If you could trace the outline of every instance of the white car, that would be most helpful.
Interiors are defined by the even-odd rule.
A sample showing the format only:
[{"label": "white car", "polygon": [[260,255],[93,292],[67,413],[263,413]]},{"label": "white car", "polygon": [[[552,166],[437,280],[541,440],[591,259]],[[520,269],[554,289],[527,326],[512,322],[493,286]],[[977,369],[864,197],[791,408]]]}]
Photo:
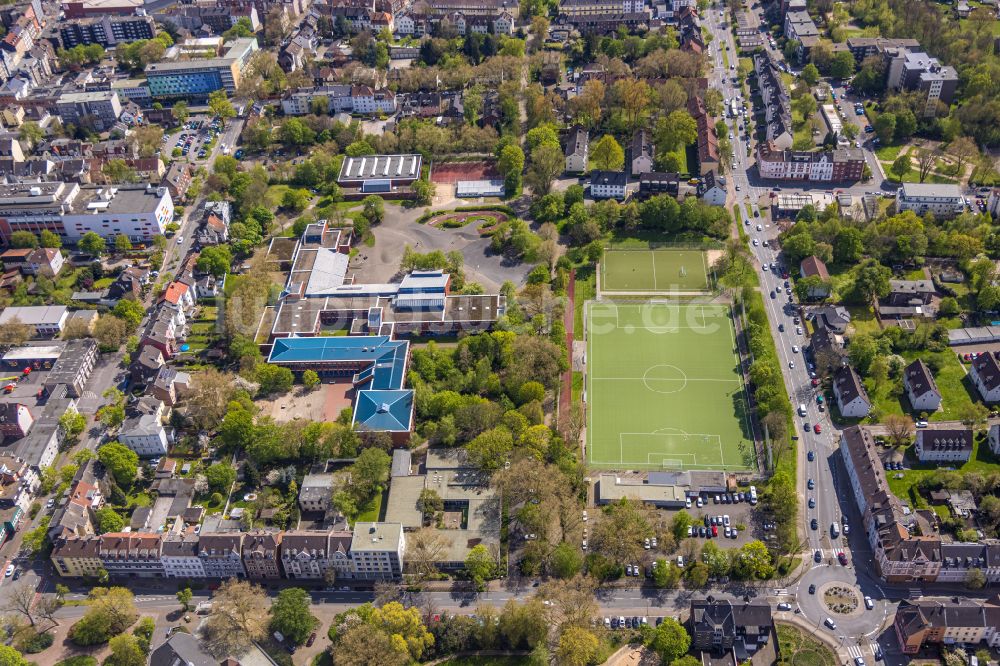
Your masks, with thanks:
[{"label": "white car", "polygon": [[677,565],[682,568],[684,567],[684,559],[682,555],[678,555],[677,558]]},{"label": "white car", "polygon": [[874,604],[873,599],[869,596],[865,596],[864,601],[866,608],[870,610],[874,608]]},{"label": "white car", "polygon": [[16,567],[12,564],[6,568],[5,573],[5,577],[10,577],[13,573]]},{"label": "white car", "polygon": [[176,240],[176,243],[179,245],[183,243],[184,237],[182,236],[178,236]]},{"label": "white car", "polygon": [[649,538],[646,538],[644,541],[644,549],[649,550],[650,548],[650,542]]},{"label": "white car", "polygon": [[794,369],[795,368],[795,364],[794,361],[789,361],[788,366],[790,369]]},{"label": "white car", "polygon": [[758,246],[759,243],[757,239],[753,239],[752,243],[754,247]]},{"label": "white car", "polygon": [[731,522],[730,520],[730,516],[727,514],[723,516],[723,525],[729,527]]},{"label": "white car", "polygon": [[798,352],[799,354],[799,347],[795,345],[793,345],[792,348],[792,352],[797,354]]},{"label": "white car", "polygon": [[704,502],[700,495],[697,499],[696,503],[697,507],[701,508],[702,507],[704,506]]},{"label": "white car", "polygon": [[832,630],[836,630],[837,626],[835,622],[831,618],[827,617],[824,621],[824,624]]},{"label": "white car", "polygon": [[692,501],[690,497],[687,497],[685,501],[685,505],[687,509],[693,508],[692,507]]}]

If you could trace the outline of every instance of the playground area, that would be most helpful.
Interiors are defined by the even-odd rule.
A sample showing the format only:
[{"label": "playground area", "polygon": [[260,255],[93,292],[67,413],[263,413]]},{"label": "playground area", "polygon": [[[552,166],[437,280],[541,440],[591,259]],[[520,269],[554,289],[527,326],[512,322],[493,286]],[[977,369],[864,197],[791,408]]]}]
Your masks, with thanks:
[{"label": "playground area", "polygon": [[468,211],[464,212],[443,213],[430,218],[427,223],[428,226],[444,229],[453,229],[466,227],[471,224],[475,226],[478,233],[485,235],[490,233],[500,225],[507,221],[509,217],[506,213],[495,211]]},{"label": "playground area", "polygon": [[454,184],[459,181],[475,181],[496,179],[500,178],[499,174],[494,163],[490,161],[475,161],[473,162],[436,162],[431,165],[430,174],[430,180],[435,183],[444,184]]}]

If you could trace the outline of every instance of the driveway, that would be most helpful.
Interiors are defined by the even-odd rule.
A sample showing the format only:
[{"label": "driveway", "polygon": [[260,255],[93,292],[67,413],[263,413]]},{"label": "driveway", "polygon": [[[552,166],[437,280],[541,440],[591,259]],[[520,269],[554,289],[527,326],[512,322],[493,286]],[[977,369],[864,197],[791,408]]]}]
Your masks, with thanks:
[{"label": "driveway", "polygon": [[357,281],[368,283],[389,282],[398,272],[404,246],[409,244],[416,252],[425,253],[437,250],[445,252],[458,251],[463,255],[466,281],[480,283],[487,292],[495,292],[508,279],[518,286],[524,285],[528,272],[534,266],[512,261],[501,255],[493,254],[490,250],[490,239],[479,235],[471,223],[467,228],[451,229],[436,228],[416,223],[424,208],[407,209],[393,204],[385,204],[385,221],[372,229],[376,240],[374,247],[359,246],[359,253],[352,262],[352,267],[356,272]]}]

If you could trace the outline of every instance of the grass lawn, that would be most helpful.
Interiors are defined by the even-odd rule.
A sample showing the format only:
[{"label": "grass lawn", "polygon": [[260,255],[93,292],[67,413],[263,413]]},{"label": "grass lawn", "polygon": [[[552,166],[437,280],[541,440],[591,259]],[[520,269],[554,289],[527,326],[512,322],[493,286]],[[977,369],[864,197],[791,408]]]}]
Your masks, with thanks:
[{"label": "grass lawn", "polygon": [[776,628],[777,632],[779,657],[782,663],[792,666],[835,666],[839,663],[834,653],[824,644],[812,638],[802,630],[792,625],[777,623]]},{"label": "grass lawn", "polygon": [[224,288],[224,293],[227,298],[230,297],[240,283],[245,279],[243,275],[230,274],[226,280]]},{"label": "grass lawn", "polygon": [[[918,171],[915,169],[906,174],[900,182],[891,171],[892,161],[882,161],[881,164],[891,182],[916,183],[920,183]],[[925,178],[925,183],[940,184],[952,184],[957,182],[957,180],[949,177],[939,175],[935,173],[930,173]]]},{"label": "grass lawn", "polygon": [[871,334],[876,333],[881,329],[870,307],[853,305],[854,306],[846,306],[851,316],[851,325],[854,329],[856,334],[866,333]]},{"label": "grass lawn", "polygon": [[354,522],[377,522],[380,518],[380,514],[383,501],[383,497],[384,493],[379,493],[363,506]]},{"label": "grass lawn", "polygon": [[[920,358],[929,363],[935,358],[941,365],[941,370],[934,373],[938,387],[942,394],[942,408],[928,416],[930,421],[954,420],[959,419],[963,409],[974,401],[972,391],[974,390],[966,377],[966,372],[954,353],[950,351],[934,353],[908,351],[901,354],[908,363]],[[903,414],[910,413],[910,407],[905,395],[900,396],[888,395],[876,402],[885,413]]]},{"label": "grass lawn", "polygon": [[[916,460],[912,445],[905,450],[907,470],[886,472],[890,490],[902,500],[910,502],[912,508],[927,508],[929,505],[926,499],[917,492],[916,485],[923,479],[942,468],[932,463],[922,463]],[[970,460],[955,469],[961,474],[976,472],[986,475],[991,473],[1000,471],[1000,460],[990,450],[985,435],[981,438],[977,436],[974,440],[974,447]]]},{"label": "grass lawn", "polygon": [[574,340],[582,340],[584,328],[583,306],[586,301],[591,300],[596,297],[596,287],[595,274],[593,267],[577,268],[574,293]]},{"label": "grass lawn", "polygon": [[580,401],[584,385],[583,378],[583,373],[575,371],[572,374],[571,394],[573,403],[579,403]]},{"label": "grass lawn", "polygon": [[100,290],[108,288],[114,283],[115,279],[110,277],[98,279],[93,283],[92,290]]},{"label": "grass lawn", "polygon": [[658,250],[606,250],[601,263],[601,275],[602,291],[635,292],[696,291],[706,290],[708,286],[708,269],[704,251],[697,250],[683,250],[662,249]]},{"label": "grass lawn", "polygon": [[884,163],[887,162],[890,164],[897,158],[902,150],[906,146],[900,145],[881,145],[874,151],[879,160]]}]

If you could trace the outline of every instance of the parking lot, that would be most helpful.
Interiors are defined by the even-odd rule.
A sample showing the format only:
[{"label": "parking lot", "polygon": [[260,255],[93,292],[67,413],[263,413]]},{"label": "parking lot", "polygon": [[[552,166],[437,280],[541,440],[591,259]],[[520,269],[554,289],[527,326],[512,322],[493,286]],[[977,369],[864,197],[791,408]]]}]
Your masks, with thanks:
[{"label": "parking lot", "polygon": [[[189,119],[183,126],[182,132],[177,137],[172,150],[180,150],[180,155],[187,158],[190,154],[200,160],[207,158],[211,149],[212,143],[222,130],[221,120],[199,116]],[[163,142],[167,144],[171,137],[166,135]],[[225,154],[230,147],[226,147],[222,149]]]}]

